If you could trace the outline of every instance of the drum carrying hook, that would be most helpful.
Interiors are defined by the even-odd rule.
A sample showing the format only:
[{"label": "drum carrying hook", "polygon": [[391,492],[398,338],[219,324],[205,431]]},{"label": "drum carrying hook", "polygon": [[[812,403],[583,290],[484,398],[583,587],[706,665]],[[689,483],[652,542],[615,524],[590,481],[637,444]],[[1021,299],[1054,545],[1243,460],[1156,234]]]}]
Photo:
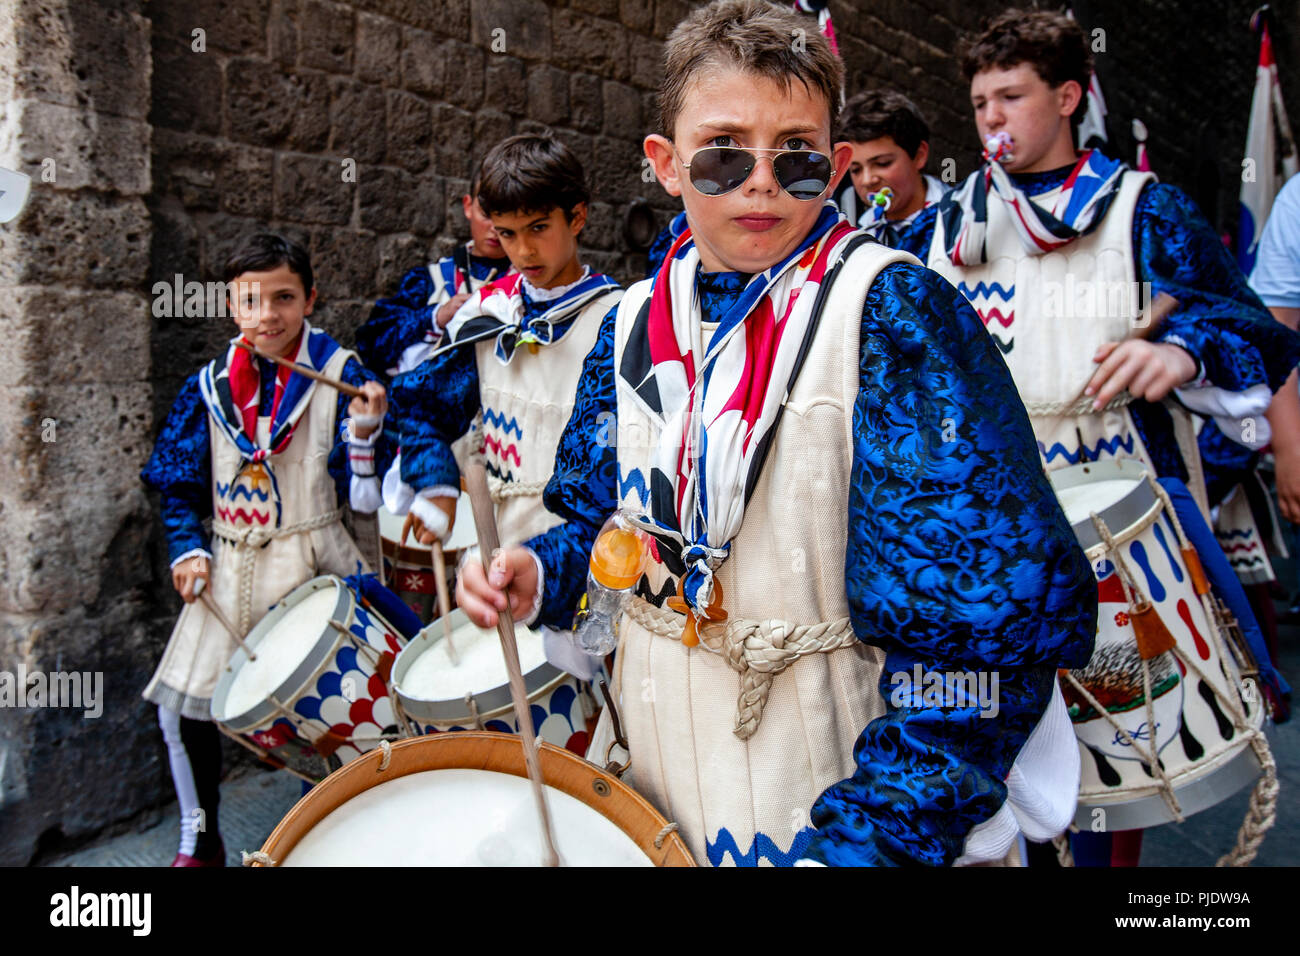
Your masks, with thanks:
[{"label": "drum carrying hook", "polygon": [[599,684],[606,706],[609,711],[614,734],[614,739],[606,749],[604,770],[618,778],[630,767],[630,755],[628,761],[621,764],[613,760],[611,756],[614,746],[619,746],[630,753],[630,748],[622,730],[618,711],[606,680],[600,679]]}]

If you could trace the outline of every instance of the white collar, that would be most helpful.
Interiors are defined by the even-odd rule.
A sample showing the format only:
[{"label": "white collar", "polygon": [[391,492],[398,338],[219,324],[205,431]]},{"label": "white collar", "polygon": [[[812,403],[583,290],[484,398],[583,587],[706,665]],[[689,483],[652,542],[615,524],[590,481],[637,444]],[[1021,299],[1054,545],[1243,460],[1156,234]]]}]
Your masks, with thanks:
[{"label": "white collar", "polygon": [[523,290],[531,302],[545,302],[554,300],[566,294],[589,277],[590,273],[590,264],[583,268],[583,274],[571,284],[547,289],[539,289],[533,286],[525,276],[522,281]]}]

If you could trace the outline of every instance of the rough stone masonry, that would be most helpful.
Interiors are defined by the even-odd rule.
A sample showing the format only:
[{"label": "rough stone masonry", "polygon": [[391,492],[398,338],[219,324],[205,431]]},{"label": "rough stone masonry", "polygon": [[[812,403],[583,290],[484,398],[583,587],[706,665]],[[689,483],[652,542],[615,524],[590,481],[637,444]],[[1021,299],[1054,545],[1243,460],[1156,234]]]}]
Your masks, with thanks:
[{"label": "rough stone masonry", "polygon": [[[25,864],[116,825],[145,825],[172,793],[156,715],[139,697],[178,612],[154,507],[136,477],[180,384],[231,335],[226,320],[152,316],[153,283],[212,279],[234,237],[268,225],[309,244],[318,271],[325,327],[347,343],[372,302],[404,272],[468,236],[459,206],[474,160],[494,141],[513,132],[550,127],[578,152],[596,194],[583,251],[593,266],[627,280],[640,275],[645,261],[623,238],[623,216],[635,198],[648,201],[662,226],[675,204],[642,175],[639,141],[652,125],[661,41],[693,5],[679,0],[354,0],[6,0],[0,16],[0,163],[34,176],[29,208],[0,235],[0,670],[103,672],[103,715],[94,720],[67,708],[0,708],[0,864]],[[1132,157],[1128,120],[1137,115],[1151,128],[1151,159],[1160,175],[1191,190],[1213,221],[1231,229],[1257,47],[1246,25],[1253,1],[1098,0],[1074,5],[1084,27],[1105,30],[1097,63],[1121,156]],[[916,99],[934,126],[932,172],[950,156],[960,176],[972,169],[976,154],[966,92],[952,54],[958,36],[1002,4],[961,0],[833,0],[831,7],[853,92],[871,85],[897,85]],[[1275,45],[1289,103],[1300,104],[1300,35],[1293,29],[1300,0],[1275,2]]]}]

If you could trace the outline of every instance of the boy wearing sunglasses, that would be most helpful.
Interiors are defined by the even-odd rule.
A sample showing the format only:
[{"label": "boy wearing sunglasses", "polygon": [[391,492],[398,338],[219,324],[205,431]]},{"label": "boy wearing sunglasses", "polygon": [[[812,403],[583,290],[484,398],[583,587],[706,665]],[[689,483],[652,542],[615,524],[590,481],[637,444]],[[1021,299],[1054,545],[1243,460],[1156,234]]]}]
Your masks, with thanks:
[{"label": "boy wearing sunglasses", "polygon": [[696,11],[675,29],[666,46],[660,132],[645,138],[645,149],[665,190],[683,198],[688,222],[656,276],[634,285],[606,320],[584,369],[573,416],[562,438],[545,502],[567,522],[492,560],[490,577],[476,561],[463,569],[457,595],[470,617],[487,627],[508,599],[518,620],[565,621],[580,595],[596,530],[616,508],[647,537],[647,564],[619,623],[618,701],[631,751],[633,785],[678,825],[700,863],[894,865],[1000,859],[1023,825],[1060,831],[1071,818],[1075,784],[1065,754],[1067,785],[1025,796],[1026,781],[1043,781],[1033,758],[1017,759],[1033,732],[1035,753],[1051,755],[1065,708],[1054,691],[1056,667],[1087,660],[1096,612],[1089,568],[1038,467],[1027,419],[977,317],[956,291],[907,255],[871,242],[825,201],[848,167],[851,147],[830,141],[844,68],[819,35],[792,51],[790,38],[804,21],[758,0],[721,0]]}]

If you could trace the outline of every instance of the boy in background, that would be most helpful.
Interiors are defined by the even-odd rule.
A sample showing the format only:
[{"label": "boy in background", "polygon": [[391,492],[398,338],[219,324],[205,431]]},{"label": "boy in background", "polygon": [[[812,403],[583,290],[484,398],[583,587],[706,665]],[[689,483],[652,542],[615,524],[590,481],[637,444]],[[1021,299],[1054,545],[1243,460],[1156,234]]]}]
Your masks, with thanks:
[{"label": "boy in background", "polygon": [[848,167],[853,193],[841,192],[841,209],[849,219],[887,245],[894,245],[900,228],[910,223],[921,210],[939,200],[948,189],[938,179],[923,172],[929,158],[929,127],[919,110],[907,97],[894,90],[876,90],[855,95],[845,104],[837,139],[848,141],[852,147],[852,158]]},{"label": "boy in background", "polygon": [[470,192],[461,198],[462,209],[470,227],[471,239],[456,248],[451,255],[407,272],[394,295],[377,301],[367,320],[356,332],[357,351],[367,367],[378,374],[389,377],[413,369],[431,354],[452,316],[485,281],[509,273],[509,262],[478,200],[479,179],[477,171]]},{"label": "boy in background", "polygon": [[[409,504],[418,539],[427,544],[451,533],[461,472],[452,448],[481,419],[481,442],[497,512],[500,540],[510,546],[548,529],[560,520],[542,504],[541,493],[552,472],[557,442],[572,409],[582,361],[595,342],[601,319],[623,294],[615,281],[581,263],[577,242],[586,223],[589,194],[582,165],[567,147],[549,135],[518,135],[502,141],[485,156],[480,174],[479,200],[516,272],[483,286],[462,305],[448,325],[442,342],[427,361],[393,381],[393,401],[400,426],[402,482],[416,491]],[[571,649],[567,621],[557,620],[558,629],[545,632],[548,658],[582,678],[592,677],[591,659]]]}]

